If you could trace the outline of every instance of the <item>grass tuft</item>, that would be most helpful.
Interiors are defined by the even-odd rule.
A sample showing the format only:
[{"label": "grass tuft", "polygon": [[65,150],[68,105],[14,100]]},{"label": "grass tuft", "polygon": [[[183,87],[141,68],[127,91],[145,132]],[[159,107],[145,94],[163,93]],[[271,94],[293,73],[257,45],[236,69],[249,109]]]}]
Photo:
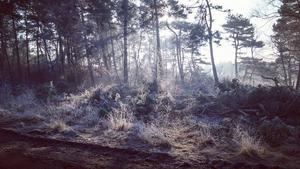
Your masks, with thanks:
[{"label": "grass tuft", "polygon": [[49,126],[50,128],[59,132],[64,132],[72,130],[71,127],[67,125],[64,121],[60,120],[54,120],[50,122]]},{"label": "grass tuft", "polygon": [[129,110],[128,106],[124,104],[121,104],[121,107],[118,109],[114,109],[113,112],[110,113],[107,118],[107,127],[110,129],[120,131],[127,131],[131,129],[133,127],[134,123],[134,116],[133,112]]},{"label": "grass tuft", "polygon": [[233,140],[239,145],[240,153],[250,155],[256,153],[254,154],[260,153],[260,154],[264,152],[265,150],[262,144],[262,143],[261,139],[254,135],[250,135],[250,129],[247,130],[238,125],[233,130]]}]

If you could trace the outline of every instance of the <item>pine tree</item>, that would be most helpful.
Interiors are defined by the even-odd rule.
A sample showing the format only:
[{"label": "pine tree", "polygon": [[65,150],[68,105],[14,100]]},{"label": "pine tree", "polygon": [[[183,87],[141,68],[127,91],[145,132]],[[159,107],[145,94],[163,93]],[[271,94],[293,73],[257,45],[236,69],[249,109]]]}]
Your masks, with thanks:
[{"label": "pine tree", "polygon": [[241,15],[229,15],[227,19],[227,23],[223,25],[223,28],[230,34],[229,38],[233,41],[233,45],[235,50],[235,75],[237,79],[238,77],[238,58],[240,54],[240,50],[243,48],[248,47],[250,43],[249,42],[253,41],[254,33],[254,27],[250,22],[250,20],[246,18]]},{"label": "pine tree", "polygon": [[292,73],[295,69],[297,73],[295,75],[297,80],[296,85],[296,89],[300,89],[300,57],[299,59],[300,49],[299,47],[300,41],[300,2],[296,0],[281,0],[282,4],[279,10],[280,17],[277,22],[273,27],[275,34],[273,37],[273,40],[278,50],[279,55],[279,62],[282,66],[283,70],[285,70],[284,75],[286,81],[289,81],[289,85],[293,84],[292,83]]}]

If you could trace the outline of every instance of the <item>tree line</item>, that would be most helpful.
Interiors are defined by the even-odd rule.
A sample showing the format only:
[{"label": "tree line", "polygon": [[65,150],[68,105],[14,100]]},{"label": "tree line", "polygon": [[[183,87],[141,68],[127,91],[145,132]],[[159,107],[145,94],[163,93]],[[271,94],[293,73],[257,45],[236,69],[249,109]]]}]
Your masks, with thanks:
[{"label": "tree line", "polygon": [[[135,85],[145,80],[150,79],[158,82],[164,79],[171,78],[183,85],[187,81],[199,78],[205,72],[201,65],[210,65],[214,81],[217,86],[220,82],[214,54],[215,47],[225,38],[231,42],[235,50],[235,78],[252,81],[261,75],[271,77],[277,77],[282,80],[284,85],[299,87],[300,68],[297,45],[297,26],[299,17],[297,3],[290,0],[282,0],[282,5],[279,11],[280,17],[274,27],[275,34],[272,38],[278,52],[276,62],[267,62],[260,58],[256,57],[256,49],[263,48],[265,44],[256,37],[255,28],[249,19],[239,14],[233,14],[208,0],[199,1],[190,6],[177,0],[64,0],[58,1],[38,0],[1,0],[0,5],[0,36],[1,40],[0,65],[0,79],[16,83],[40,83],[52,80],[60,80],[79,85],[84,81],[94,86],[99,80],[117,81]],[[217,12],[229,13],[227,20],[223,27],[227,34],[221,36],[220,30],[216,30],[214,26],[214,18]],[[204,58],[201,50],[206,46],[209,50],[209,58]],[[170,36],[162,38],[161,31],[170,31]],[[244,53],[245,50],[250,50],[250,56]],[[195,16],[192,22],[190,16]],[[295,79],[298,79],[295,85]]]}]

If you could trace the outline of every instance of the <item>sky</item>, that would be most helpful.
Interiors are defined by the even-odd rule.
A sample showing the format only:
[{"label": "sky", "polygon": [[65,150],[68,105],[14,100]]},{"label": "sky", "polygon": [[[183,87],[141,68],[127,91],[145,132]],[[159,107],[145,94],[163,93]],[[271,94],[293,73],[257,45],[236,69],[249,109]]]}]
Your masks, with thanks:
[{"label": "sky", "polygon": [[[253,16],[258,14],[257,12],[269,14],[277,11],[278,9],[272,5],[268,5],[268,0],[210,0],[215,5],[221,5],[225,9],[230,9],[232,14],[241,14],[245,17],[250,19],[250,21],[254,26],[256,31],[256,35],[258,40],[262,40],[265,44],[264,48],[256,50],[255,57],[262,58],[266,61],[271,61],[275,59],[274,54],[274,50],[272,42],[270,37],[273,33],[272,28],[273,24],[276,22],[276,18],[268,19],[263,19]],[[226,23],[226,17],[229,13],[219,12],[213,9],[213,17],[214,21],[213,26],[214,31],[218,30],[220,32],[223,39],[221,42],[221,46],[214,44],[214,50],[215,62],[218,64],[227,63],[229,62],[234,63],[234,49],[231,42],[224,39],[229,36],[221,26]],[[208,62],[210,62],[210,55],[208,46],[201,48],[201,53]],[[179,2],[189,6],[194,6],[196,0],[179,0]],[[161,32],[162,35],[169,36],[173,34],[169,30],[165,30]],[[242,51],[245,53],[243,56],[250,56],[250,49]],[[166,17],[162,20],[169,22],[173,22],[171,18]]]},{"label": "sky", "polygon": [[[255,26],[256,30],[256,34],[259,40],[263,40],[266,45],[263,49],[256,51],[256,57],[262,58],[265,60],[271,60],[274,58],[273,54],[274,52],[271,41],[270,37],[273,33],[272,30],[272,26],[275,22],[277,18],[271,19],[261,19],[253,16],[259,11],[265,13],[270,13],[278,10],[276,8],[269,5],[267,5],[267,0],[211,0],[215,4],[222,5],[224,9],[232,9],[231,14],[241,14],[246,17],[250,19],[251,23]],[[234,62],[234,51],[233,47],[229,41],[223,40],[221,46],[215,46],[215,58],[217,63],[230,62]],[[226,14],[218,13],[220,12],[215,13],[214,17],[215,21],[214,25],[216,29],[221,30],[221,32],[225,32],[224,31],[221,26],[226,22]],[[224,37],[229,36],[224,34],[223,34]],[[245,56],[250,55],[246,53]]]},{"label": "sky", "polygon": [[[216,5],[221,5],[225,9],[230,9],[232,14],[241,14],[246,17],[250,18],[250,22],[254,25],[256,29],[256,33],[258,40],[262,40],[266,44],[264,48],[256,51],[256,57],[262,58],[269,61],[274,59],[274,52],[271,41],[270,37],[273,33],[272,30],[272,26],[275,22],[277,18],[269,19],[262,19],[252,16],[259,11],[265,13],[270,13],[278,11],[276,8],[270,5],[266,5],[269,0],[211,0],[212,3]],[[231,42],[225,39],[221,41],[221,46],[214,45],[215,59],[216,63],[219,64],[226,62],[234,62],[234,49]],[[227,13],[219,12],[213,10],[213,17],[214,21],[213,26],[215,31],[217,30],[221,32],[222,39],[228,37],[229,35],[225,33],[224,28],[223,30],[222,25],[226,23],[226,19]],[[202,49],[204,57],[207,58],[207,61],[210,61],[210,57],[208,47]],[[179,2],[188,5],[193,6],[195,0],[179,0]],[[249,51],[243,56],[250,56]],[[165,32],[166,34],[170,34],[170,32]]]}]

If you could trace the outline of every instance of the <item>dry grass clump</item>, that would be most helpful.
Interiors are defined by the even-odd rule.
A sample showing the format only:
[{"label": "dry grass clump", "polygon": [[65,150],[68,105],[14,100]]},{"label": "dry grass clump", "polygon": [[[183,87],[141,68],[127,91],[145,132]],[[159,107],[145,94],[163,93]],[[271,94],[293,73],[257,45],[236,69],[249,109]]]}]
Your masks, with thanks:
[{"label": "dry grass clump", "polygon": [[208,124],[194,120],[194,117],[175,118],[168,114],[160,114],[155,117],[150,122],[146,124],[141,122],[138,126],[138,136],[152,145],[156,146],[167,145],[171,145],[173,153],[182,156],[188,156],[194,153],[199,151],[199,147],[203,144],[207,143],[208,140],[214,142],[214,138],[210,132],[210,127]]},{"label": "dry grass clump", "polygon": [[166,137],[164,129],[157,125],[153,123],[148,124],[142,123],[140,123],[136,126],[138,126],[138,136],[152,145],[156,146],[169,143],[168,142],[167,137]]},{"label": "dry grass clump", "polygon": [[239,145],[240,153],[250,155],[254,153],[256,154],[259,153],[264,153],[265,150],[262,144],[262,143],[261,139],[254,135],[250,135],[249,129],[247,130],[238,125],[233,130],[233,140]]},{"label": "dry grass clump", "polygon": [[63,120],[54,120],[50,121],[50,123],[48,125],[50,129],[51,127],[51,129],[56,131],[61,132],[71,131],[72,129],[71,127],[66,124]]},{"label": "dry grass clump", "polygon": [[205,142],[212,141],[214,143],[216,142],[215,138],[211,132],[211,126],[209,124],[202,122],[198,122],[197,126],[198,130],[194,131],[196,132],[196,137],[198,142],[203,143],[207,143]]},{"label": "dry grass clump", "polygon": [[133,112],[129,110],[128,106],[124,104],[119,104],[122,106],[118,109],[115,109],[108,115],[107,120],[107,127],[110,129],[120,131],[127,131],[131,129],[133,127],[134,123],[134,116]]}]

